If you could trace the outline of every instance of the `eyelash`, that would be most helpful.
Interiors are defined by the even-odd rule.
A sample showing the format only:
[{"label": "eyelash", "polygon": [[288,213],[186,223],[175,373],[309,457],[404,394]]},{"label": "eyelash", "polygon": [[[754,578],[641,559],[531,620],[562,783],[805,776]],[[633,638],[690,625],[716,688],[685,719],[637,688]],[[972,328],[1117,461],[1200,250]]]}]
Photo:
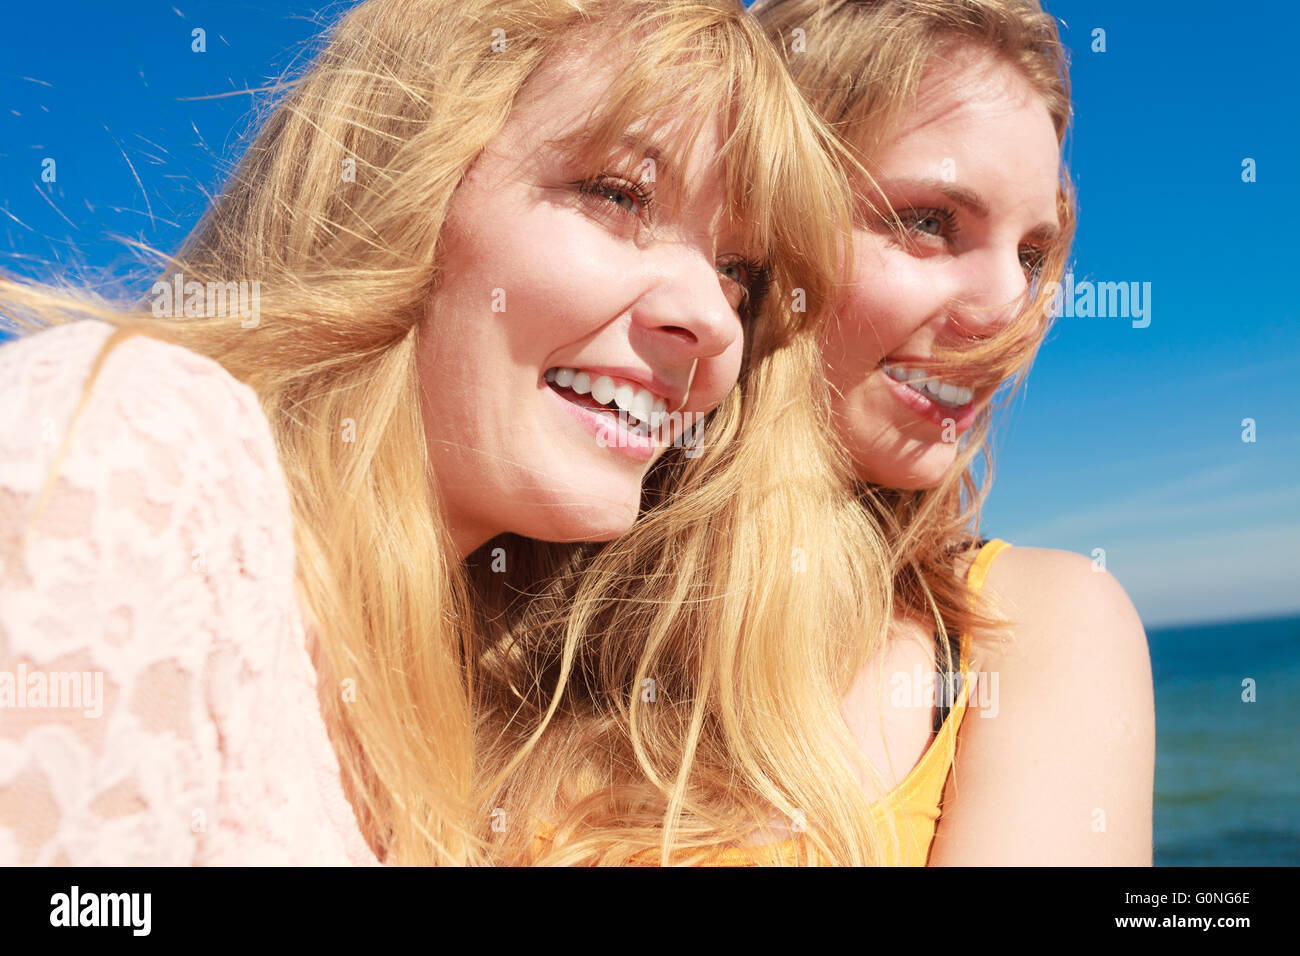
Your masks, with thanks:
[{"label": "eyelash", "polygon": [[1021,252],[1021,262],[1031,279],[1036,279],[1041,275],[1047,255],[1047,251],[1041,248],[1032,248]]},{"label": "eyelash", "polygon": [[[937,207],[929,208],[909,208],[896,211],[899,220],[903,222],[905,226],[910,222],[919,223],[922,219],[935,218],[941,220],[943,227],[950,236],[956,236],[960,230],[955,212],[950,209]],[[932,233],[921,233],[932,238],[940,238],[942,237]]]},{"label": "eyelash", "polygon": [[[917,222],[929,218],[936,218],[941,220],[949,238],[955,237],[959,231],[955,210],[939,207],[911,208],[897,211],[898,218],[906,225],[910,222]],[[1036,278],[1043,267],[1046,251],[1040,248],[1028,248],[1020,252],[1022,267],[1030,278]],[[942,238],[942,236],[931,233],[921,233],[931,238]]]},{"label": "eyelash", "polygon": [[[633,197],[640,203],[645,211],[644,216],[648,221],[654,198],[654,191],[641,183],[633,183],[619,178],[601,175],[588,180],[579,181],[576,185],[580,193],[597,198],[605,198],[607,192],[619,192]],[[624,210],[627,214],[636,215],[632,210]]]},{"label": "eyelash", "polygon": [[743,256],[733,256],[724,261],[719,269],[735,266],[741,266],[747,272],[747,281],[742,283],[729,279],[741,288],[742,294],[741,304],[757,301],[765,290],[768,282],[767,263]]},{"label": "eyelash", "polygon": [[[654,192],[640,183],[634,183],[621,178],[603,175],[581,181],[574,184],[581,194],[598,199],[607,199],[608,193],[615,192],[630,196],[640,202],[644,211],[643,216],[649,223],[654,200]],[[719,270],[733,266],[740,266],[745,269],[748,278],[744,284],[725,276],[742,290],[742,304],[758,297],[766,282],[767,268],[764,262],[743,256],[732,256],[719,266]],[[627,216],[637,214],[620,206],[620,210]]]}]

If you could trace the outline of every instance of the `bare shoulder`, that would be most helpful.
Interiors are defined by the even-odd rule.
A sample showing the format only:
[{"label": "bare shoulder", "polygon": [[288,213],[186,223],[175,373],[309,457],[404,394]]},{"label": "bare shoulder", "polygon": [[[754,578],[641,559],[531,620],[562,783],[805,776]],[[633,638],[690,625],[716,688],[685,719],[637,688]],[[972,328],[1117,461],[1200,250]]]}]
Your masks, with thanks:
[{"label": "bare shoulder", "polygon": [[1119,581],[1087,558],[1066,552],[1032,548],[1009,548],[992,563],[982,592],[994,610],[1011,624],[1009,639],[1000,645],[982,646],[976,654],[972,704],[960,728],[957,753],[931,858],[933,865],[1032,864],[1150,865],[1151,859],[1151,810],[1154,763],[1154,707],[1148,647],[1140,619]]},{"label": "bare shoulder", "polygon": [[1091,559],[1075,553],[1051,549],[1011,547],[1000,553],[990,566],[982,591],[994,610],[1011,623],[1013,638],[985,656],[1004,665],[1040,666],[1050,661],[1058,665],[1071,656],[1087,656],[1137,643],[1145,650],[1146,638],[1140,619],[1120,581]]}]

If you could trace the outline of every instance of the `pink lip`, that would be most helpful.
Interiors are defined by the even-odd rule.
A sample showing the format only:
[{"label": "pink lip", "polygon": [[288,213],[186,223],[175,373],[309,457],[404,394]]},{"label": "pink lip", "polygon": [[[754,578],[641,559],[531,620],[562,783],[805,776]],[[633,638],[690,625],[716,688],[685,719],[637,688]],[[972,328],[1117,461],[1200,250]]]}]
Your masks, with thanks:
[{"label": "pink lip", "polygon": [[543,381],[542,390],[561,406],[563,410],[598,437],[603,437],[607,448],[640,463],[648,463],[659,447],[652,437],[643,436],[628,430],[622,419],[602,412],[596,412],[568,401]]},{"label": "pink lip", "polygon": [[963,432],[971,426],[976,418],[980,401],[976,398],[966,405],[959,408],[949,408],[941,405],[906,385],[897,381],[882,370],[878,372],[888,385],[893,395],[907,408],[924,419],[942,428],[948,421],[952,422],[958,433]]}]

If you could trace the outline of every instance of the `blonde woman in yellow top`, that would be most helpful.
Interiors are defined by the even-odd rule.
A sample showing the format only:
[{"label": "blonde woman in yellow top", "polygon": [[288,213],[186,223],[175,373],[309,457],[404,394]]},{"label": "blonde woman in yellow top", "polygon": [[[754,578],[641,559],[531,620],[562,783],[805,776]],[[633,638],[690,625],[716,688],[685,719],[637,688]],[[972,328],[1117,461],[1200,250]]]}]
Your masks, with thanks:
[{"label": "blonde woman in yellow top", "polygon": [[[761,0],[751,10],[780,49],[799,87],[857,158],[853,275],[827,328],[823,359],[838,433],[852,460],[860,500],[881,522],[896,558],[894,632],[856,681],[846,705],[858,745],[882,775],[913,838],[908,862],[937,865],[1032,864],[1150,865],[1155,712],[1144,629],[1119,583],[1081,556],[994,542],[974,547],[979,503],[988,488],[977,488],[970,465],[986,447],[993,393],[1008,378],[1023,375],[1046,330],[1047,285],[1063,273],[1074,226],[1073,196],[1060,154],[1071,113],[1067,63],[1054,20],[1033,0]],[[968,671],[952,711],[912,689],[912,673]]]},{"label": "blonde woman in yellow top", "polygon": [[[30,863],[514,863],[529,858],[538,822],[562,825],[541,862],[620,862],[657,847],[684,861],[708,846],[742,839],[770,814],[807,821],[808,844],[823,860],[867,862],[880,844],[838,722],[838,695],[886,618],[885,556],[817,406],[817,330],[830,302],[850,218],[833,140],[807,108],[758,25],[731,0],[364,0],[339,19],[316,58],[285,89],[241,163],[147,299],[122,307],[32,284],[0,281],[0,311],[31,333],[0,348],[7,402],[0,471],[0,672],[95,672],[107,679],[95,718],[37,707],[4,713],[7,758],[0,782],[0,861]],[[212,293],[233,288],[248,309],[214,308]]]}]

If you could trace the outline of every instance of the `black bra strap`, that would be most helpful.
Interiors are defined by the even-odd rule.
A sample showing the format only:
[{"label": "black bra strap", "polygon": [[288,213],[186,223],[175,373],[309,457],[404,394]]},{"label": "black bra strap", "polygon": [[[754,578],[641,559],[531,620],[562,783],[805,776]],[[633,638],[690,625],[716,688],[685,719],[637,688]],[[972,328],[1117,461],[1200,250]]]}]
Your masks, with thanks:
[{"label": "black bra strap", "polygon": [[[960,672],[960,642],[949,639],[949,653],[955,669],[951,674],[951,682],[949,678],[949,672],[943,669],[943,645],[941,635],[936,631],[934,636],[936,647],[936,662],[935,669],[937,677],[938,698],[934,713],[933,729],[936,734],[940,731],[951,709],[949,701],[955,701],[962,688],[962,676]],[[980,538],[975,545],[976,552],[988,544],[990,539]]]},{"label": "black bra strap", "polygon": [[934,712],[933,732],[938,733],[946,720],[951,708],[950,701],[955,701],[961,691],[962,679],[959,663],[959,646],[951,640],[949,644],[954,670],[949,671],[944,668],[943,661],[942,641],[939,633],[935,631],[937,688],[938,696]]}]

